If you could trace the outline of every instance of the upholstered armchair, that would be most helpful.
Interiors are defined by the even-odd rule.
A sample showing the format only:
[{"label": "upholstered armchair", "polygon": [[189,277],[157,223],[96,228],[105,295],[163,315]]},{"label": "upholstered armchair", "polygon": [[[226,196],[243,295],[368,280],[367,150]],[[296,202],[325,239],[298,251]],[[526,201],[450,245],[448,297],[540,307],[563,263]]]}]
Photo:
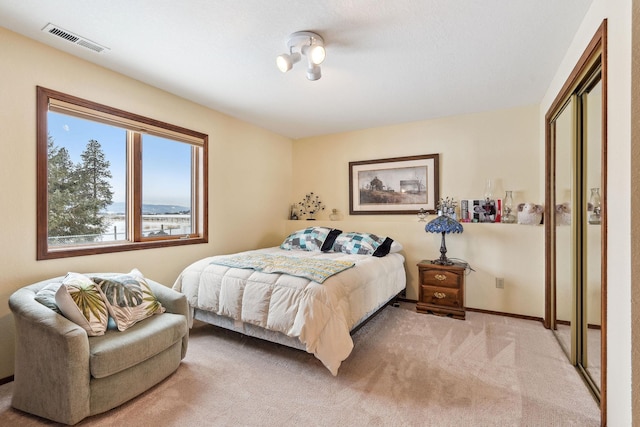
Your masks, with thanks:
[{"label": "upholstered armchair", "polygon": [[88,416],[108,411],[135,397],[163,380],[176,370],[186,354],[188,342],[188,306],[184,295],[149,279],[147,283],[166,311],[140,321],[124,331],[109,330],[102,336],[88,336],[84,329],[36,300],[36,293],[48,284],[63,281],[62,276],[21,288],[10,296],[9,305],[14,316],[16,329],[14,388],[12,406],[17,409],[55,421],[73,425]]}]

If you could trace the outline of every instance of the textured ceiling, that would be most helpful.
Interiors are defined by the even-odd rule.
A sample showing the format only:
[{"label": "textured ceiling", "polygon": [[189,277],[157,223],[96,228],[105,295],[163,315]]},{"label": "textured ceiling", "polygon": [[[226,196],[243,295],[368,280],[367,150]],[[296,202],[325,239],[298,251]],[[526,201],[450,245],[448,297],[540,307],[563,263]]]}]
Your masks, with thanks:
[{"label": "textured ceiling", "polygon": [[[0,0],[0,26],[224,113],[292,138],[313,136],[454,115],[539,103],[592,0],[320,0],[316,1],[264,0],[112,0],[103,2],[80,0]],[[322,79],[313,82],[306,79],[305,68],[301,63],[284,75],[275,67],[275,56],[285,52],[288,35],[301,30],[317,31],[324,39],[328,56],[322,66]],[[100,55],[40,31],[49,22],[110,49]]]}]

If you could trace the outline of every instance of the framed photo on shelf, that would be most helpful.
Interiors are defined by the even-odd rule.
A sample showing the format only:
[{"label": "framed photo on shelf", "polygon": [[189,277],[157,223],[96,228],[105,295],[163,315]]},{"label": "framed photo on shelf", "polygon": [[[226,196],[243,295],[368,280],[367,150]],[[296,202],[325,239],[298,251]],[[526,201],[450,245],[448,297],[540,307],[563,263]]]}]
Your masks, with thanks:
[{"label": "framed photo on shelf", "polygon": [[439,154],[422,155],[352,162],[349,163],[349,206],[351,215],[394,214],[417,214],[421,208],[431,213],[436,212],[439,195]]}]

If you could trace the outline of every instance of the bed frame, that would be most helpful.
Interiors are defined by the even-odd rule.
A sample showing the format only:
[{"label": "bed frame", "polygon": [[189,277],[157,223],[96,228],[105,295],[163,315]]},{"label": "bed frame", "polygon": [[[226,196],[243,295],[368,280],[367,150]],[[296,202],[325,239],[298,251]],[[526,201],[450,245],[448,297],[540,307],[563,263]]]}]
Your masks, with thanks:
[{"label": "bed frame", "polygon": [[[241,334],[272,342],[296,349],[306,351],[305,346],[296,338],[288,336],[280,332],[268,330],[262,327],[240,321],[235,321],[234,319],[216,314],[208,311],[195,308],[193,311],[192,319],[198,320],[212,325],[237,332]],[[352,336],[362,327],[384,309],[388,305],[398,306],[397,301],[404,290],[399,293],[377,307],[357,322],[350,332]]]}]

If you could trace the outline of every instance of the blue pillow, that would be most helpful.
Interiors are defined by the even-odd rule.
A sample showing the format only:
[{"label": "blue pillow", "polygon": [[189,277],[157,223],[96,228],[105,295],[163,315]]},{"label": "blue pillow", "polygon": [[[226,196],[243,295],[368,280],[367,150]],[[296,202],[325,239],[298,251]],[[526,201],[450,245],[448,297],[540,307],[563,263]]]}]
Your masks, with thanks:
[{"label": "blue pillow", "polygon": [[280,246],[280,249],[289,250],[321,251],[325,252],[331,250],[331,249],[336,238],[341,232],[341,230],[333,229],[326,227],[310,227],[305,229],[297,231],[289,235]]},{"label": "blue pillow", "polygon": [[52,282],[39,290],[35,295],[35,300],[49,308],[57,313],[62,315],[62,312],[59,308],[55,300],[56,293],[61,285],[61,282]]},{"label": "blue pillow", "polygon": [[336,239],[332,249],[335,252],[340,252],[349,254],[370,255],[378,257],[383,257],[389,253],[393,239],[386,237],[380,237],[374,234],[368,233],[350,232],[340,234]]}]

